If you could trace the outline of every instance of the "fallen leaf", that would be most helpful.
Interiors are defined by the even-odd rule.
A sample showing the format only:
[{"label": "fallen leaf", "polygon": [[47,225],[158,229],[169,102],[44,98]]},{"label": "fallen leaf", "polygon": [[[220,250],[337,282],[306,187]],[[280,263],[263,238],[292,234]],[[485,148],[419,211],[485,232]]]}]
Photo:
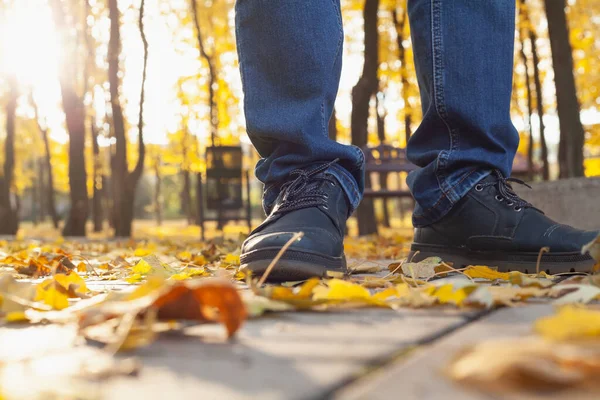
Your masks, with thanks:
[{"label": "fallen leaf", "polygon": [[412,262],[402,263],[401,270],[403,274],[414,279],[427,279],[439,273],[447,272],[451,272],[453,269],[443,262],[441,258],[437,257],[430,257],[415,263]]},{"label": "fallen leaf", "polygon": [[36,292],[35,301],[39,301],[51,307],[56,310],[61,310],[69,306],[69,300],[68,291],[53,279],[49,279],[37,285]]},{"label": "fallen leaf", "polygon": [[476,387],[484,392],[521,392],[525,390],[550,393],[560,389],[589,385],[598,386],[597,376],[600,372],[600,348],[583,348],[565,344],[554,343],[534,338],[522,338],[484,341],[468,348],[452,361],[446,371],[451,378],[461,383]]},{"label": "fallen leaf", "polygon": [[425,290],[425,293],[434,298],[441,304],[453,304],[461,307],[470,294],[476,290],[478,286],[471,281],[466,279],[456,277],[458,278],[449,278],[438,280]]},{"label": "fallen leaf", "polygon": [[548,317],[542,318],[536,321],[535,326],[536,332],[549,339],[560,340],[600,338],[600,311],[584,308],[585,307],[571,305],[559,308],[556,314]]},{"label": "fallen leaf", "polygon": [[462,272],[471,278],[477,278],[491,280],[495,280],[499,279],[504,281],[508,281],[510,277],[510,273],[503,273],[491,268],[487,266],[469,266]]},{"label": "fallen leaf", "polygon": [[575,303],[588,303],[593,300],[600,298],[600,288],[596,286],[585,284],[575,284],[571,285],[563,285],[557,286],[551,291],[551,295],[558,296],[565,291],[571,291],[564,295],[563,295],[553,302],[555,305],[561,305]]},{"label": "fallen leaf", "polygon": [[294,306],[288,303],[271,299],[253,294],[247,296],[244,296],[243,300],[247,310],[250,317],[257,317],[262,315],[268,312],[281,312],[295,310]]},{"label": "fallen leaf", "polygon": [[227,329],[229,337],[233,336],[242,324],[246,317],[246,311],[243,303],[235,287],[228,282],[215,279],[203,281],[189,281],[177,283],[170,287],[168,291],[162,292],[151,305],[157,312],[158,320],[194,320],[199,322],[214,321],[223,323]]},{"label": "fallen leaf", "polygon": [[354,303],[379,306],[388,306],[385,302],[376,297],[372,296],[369,290],[357,284],[338,279],[331,279],[326,282],[327,287],[321,286],[316,287],[313,292],[313,300],[324,300],[328,302],[339,303]]}]

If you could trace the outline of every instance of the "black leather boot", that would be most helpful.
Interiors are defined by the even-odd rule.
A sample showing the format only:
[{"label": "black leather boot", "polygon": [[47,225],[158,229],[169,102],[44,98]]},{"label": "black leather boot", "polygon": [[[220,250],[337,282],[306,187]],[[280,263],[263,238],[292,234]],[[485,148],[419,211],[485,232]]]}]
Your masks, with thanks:
[{"label": "black leather boot", "polygon": [[432,256],[440,256],[444,261],[454,263],[455,268],[471,265],[484,265],[506,271],[516,270],[531,273],[535,272],[538,255],[542,247],[548,247],[550,252],[542,254],[540,269],[549,273],[574,272],[588,272],[594,263],[590,256],[581,254],[581,248],[597,236],[598,232],[579,230],[566,225],[559,224],[545,216],[543,212],[519,197],[512,189],[509,182],[524,183],[515,178],[504,178],[498,170],[480,181],[463,199],[461,199],[446,216],[436,223],[416,229],[410,256],[416,261]]},{"label": "black leather boot", "polygon": [[243,244],[240,260],[242,270],[251,270],[254,277],[260,277],[285,244],[298,232],[303,232],[304,236],[289,247],[268,276],[268,281],[296,281],[316,277],[326,276],[328,271],[346,272],[346,262],[343,250],[343,240],[345,232],[345,226],[349,211],[349,205],[345,193],[335,178],[325,171],[333,162],[321,166],[293,171],[288,181],[284,184],[271,212],[265,221],[253,231]]}]

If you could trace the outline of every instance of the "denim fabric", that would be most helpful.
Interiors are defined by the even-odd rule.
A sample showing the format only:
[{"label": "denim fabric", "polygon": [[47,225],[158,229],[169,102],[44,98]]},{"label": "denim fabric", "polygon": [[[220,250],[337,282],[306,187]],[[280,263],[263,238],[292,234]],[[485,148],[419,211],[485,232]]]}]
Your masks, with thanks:
[{"label": "denim fabric", "polygon": [[513,159],[518,146],[519,136],[510,119],[515,22],[515,0],[474,1],[470,0],[408,0],[408,8],[415,62],[422,101],[423,121],[408,143],[407,155],[411,161],[422,168],[410,174],[407,181],[417,203],[413,218],[414,226],[423,226],[441,219],[473,186],[493,169],[498,169],[506,176],[510,175]]},{"label": "denim fabric", "polygon": [[[518,142],[518,135],[510,119],[514,36],[515,0],[474,1],[470,0],[408,0],[409,17],[424,119],[408,144],[408,158],[422,168],[409,175],[408,183],[417,203],[413,219],[414,226],[423,226],[439,220],[481,179],[496,168],[508,177]],[[292,170],[340,158],[340,163],[329,170],[342,185],[354,210],[361,199],[364,182],[364,157],[358,148],[337,143],[328,138],[328,122],[332,112],[340,78],[343,35],[339,0],[236,0],[236,34],[244,94],[244,106],[248,135],[262,158],[256,167],[256,175],[265,185],[264,203],[267,213],[286,177]]]},{"label": "denim fabric", "polygon": [[328,172],[335,176],[347,194],[352,209],[357,208],[362,196],[364,176],[364,156],[359,148],[338,143],[328,138],[328,123],[332,114],[341,72],[343,33],[339,0],[238,0],[236,4],[236,36],[244,94],[244,106],[248,135],[261,157],[256,168],[256,177],[265,184],[263,203],[267,212],[277,196],[280,186],[292,170],[339,158],[339,168],[332,168]]}]

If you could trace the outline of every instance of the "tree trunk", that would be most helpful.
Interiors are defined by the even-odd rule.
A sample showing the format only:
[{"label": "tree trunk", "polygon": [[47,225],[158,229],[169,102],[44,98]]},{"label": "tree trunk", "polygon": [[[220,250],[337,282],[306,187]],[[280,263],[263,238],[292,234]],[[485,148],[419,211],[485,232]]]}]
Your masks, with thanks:
[{"label": "tree trunk", "polygon": [[525,51],[525,28],[521,27],[524,25],[528,25],[528,19],[524,8],[525,6],[525,0],[522,0],[523,5],[519,8],[520,12],[521,26],[519,29],[520,49],[520,56],[524,67],[525,83],[527,102],[527,125],[529,140],[527,157],[528,161],[528,176],[529,180],[533,180],[534,166],[534,142],[532,124],[532,120],[533,106],[531,88],[529,69],[528,60]]},{"label": "tree trunk", "polygon": [[217,137],[218,132],[219,119],[216,98],[216,87],[217,81],[216,70],[213,58],[215,54],[209,55],[203,40],[198,11],[197,0],[190,0],[192,13],[196,30],[196,37],[198,44],[200,55],[207,62],[208,68],[208,82],[209,102],[210,116],[211,138],[211,143],[214,147]]},{"label": "tree trunk", "polygon": [[186,169],[181,170],[183,182],[183,186],[181,194],[181,200],[182,210],[181,210],[187,221],[190,225],[195,223],[194,211],[193,208],[191,194],[191,181],[190,170]]},{"label": "tree trunk", "polygon": [[[85,228],[88,215],[88,198],[86,182],[87,178],[85,166],[85,105],[82,97],[77,94],[75,87],[74,71],[70,67],[61,69],[59,79],[63,106],[65,114],[66,124],[69,135],[69,163],[70,211],[63,229],[63,236],[85,236]],[[62,38],[67,42],[72,27],[67,24],[61,0],[52,0],[51,4],[56,28],[60,30]],[[69,54],[65,51],[64,55],[67,60]],[[65,48],[68,48],[69,43],[65,42]]]},{"label": "tree trunk", "polygon": [[162,177],[160,173],[160,157],[157,157],[154,164],[155,164],[154,169],[156,181],[155,183],[154,202],[155,215],[157,226],[161,226],[163,221],[162,210]]},{"label": "tree trunk", "polygon": [[[376,112],[377,132],[379,141],[382,145],[386,140],[385,131],[385,120],[386,114],[384,110],[383,111],[384,106],[380,103],[379,96],[377,95],[375,96],[376,102]],[[382,222],[385,227],[390,227],[390,218],[388,206],[388,201],[387,197],[382,199],[383,211],[383,220]],[[381,189],[386,190],[388,187],[387,180],[388,182],[388,174],[384,172],[379,172],[379,178],[380,182],[379,182]]]},{"label": "tree trunk", "polygon": [[412,130],[411,126],[412,122],[412,114],[410,108],[408,95],[409,91],[408,69],[407,66],[406,48],[404,44],[404,33],[407,17],[407,11],[405,6],[402,12],[402,18],[400,19],[396,9],[392,10],[392,14],[397,35],[397,43],[399,51],[399,59],[401,63],[400,71],[402,87],[401,92],[404,104],[404,110],[405,140],[407,145],[409,139],[412,134]]},{"label": "tree trunk", "polygon": [[92,149],[93,147],[93,192],[92,207],[94,231],[95,233],[102,232],[103,228],[102,192],[103,190],[103,186],[102,177],[100,173],[101,169],[101,163],[99,146],[98,141],[98,130],[94,122],[91,120]]},{"label": "tree trunk", "polygon": [[[364,64],[362,74],[359,80],[352,90],[351,136],[353,144],[361,148],[366,146],[368,138],[368,123],[370,98],[378,91],[378,82],[377,71],[379,62],[378,51],[378,33],[377,28],[379,0],[366,0],[363,11],[364,21]],[[357,211],[358,228],[360,235],[372,234],[377,232],[377,226],[372,199],[364,199]],[[371,183],[370,177],[367,173],[365,180],[366,187],[370,187]]]},{"label": "tree trunk", "polygon": [[542,87],[539,68],[539,58],[537,48],[537,35],[530,25],[529,38],[532,51],[534,84],[536,95],[536,104],[539,123],[539,129],[542,164],[542,175],[544,180],[549,180],[549,169],[548,150],[545,135],[545,125],[543,120],[544,112],[544,105],[542,91]]},{"label": "tree trunk", "polygon": [[4,159],[3,174],[0,178],[0,222],[0,234],[9,235],[13,235],[17,233],[19,224],[18,217],[18,208],[13,207],[11,190],[14,177],[14,170],[15,166],[14,151],[15,130],[16,120],[16,112],[18,92],[16,77],[10,76],[8,79],[9,88],[8,101],[6,107],[6,137],[4,145]]},{"label": "tree trunk", "polygon": [[108,49],[109,81],[113,125],[116,142],[116,148],[112,168],[112,173],[114,185],[113,201],[114,209],[113,213],[115,236],[120,237],[127,237],[131,236],[134,211],[135,190],[143,171],[145,152],[145,147],[143,139],[143,111],[148,51],[148,45],[145,35],[143,22],[145,1],[141,1],[138,23],[144,49],[144,56],[140,97],[140,104],[138,120],[138,159],[133,171],[129,172],[127,157],[127,140],[125,130],[125,123],[119,97],[120,83],[119,74],[119,56],[121,48],[120,27],[120,13],[118,7],[117,0],[108,0],[109,10],[109,16],[111,23],[110,36]]},{"label": "tree trunk", "polygon": [[[216,50],[213,48],[212,55],[208,53],[202,35],[197,4],[197,0],[190,0],[192,14],[196,31],[196,37],[201,58],[206,60],[208,67],[208,84],[209,102],[210,118],[211,140],[211,145],[215,147],[218,137],[219,118],[216,97],[218,80],[214,60]],[[222,209],[217,209],[217,229],[221,229],[224,226]],[[222,185],[218,185],[217,190],[219,191],[223,190]],[[196,202],[201,202],[203,199],[197,198]],[[201,175],[198,174],[199,181],[201,181]],[[220,161],[216,160],[217,164]]]},{"label": "tree trunk", "polygon": [[46,218],[46,199],[45,201],[47,191],[46,189],[47,183],[45,178],[46,174],[44,159],[41,157],[37,159],[36,165],[38,178],[38,202],[39,218],[41,222],[44,222]]},{"label": "tree trunk", "polygon": [[196,221],[191,192],[192,188],[190,170],[190,163],[188,157],[188,151],[190,143],[190,136],[187,124],[185,124],[182,126],[183,132],[181,143],[182,161],[181,171],[183,180],[183,186],[180,197],[181,199],[182,212],[187,220],[188,224],[193,225]]},{"label": "tree trunk", "polygon": [[574,69],[571,45],[569,41],[569,30],[565,12],[566,0],[545,0],[545,5],[548,23],[548,28],[551,47],[556,89],[557,105],[560,127],[560,141],[559,160],[561,177],[579,177],[584,176],[583,158],[583,150],[585,133],[580,118],[580,106],[577,96],[574,74]]},{"label": "tree trunk", "polygon": [[43,127],[40,121],[40,117],[37,104],[31,95],[30,100],[33,107],[36,121],[44,146],[44,152],[45,152],[43,160],[43,169],[40,169],[40,179],[42,183],[43,195],[40,201],[44,201],[43,197],[46,197],[47,205],[47,210],[50,215],[54,228],[58,230],[60,220],[57,213],[55,203],[55,195],[53,173],[53,169],[51,161],[51,153],[48,135],[48,129]]}]

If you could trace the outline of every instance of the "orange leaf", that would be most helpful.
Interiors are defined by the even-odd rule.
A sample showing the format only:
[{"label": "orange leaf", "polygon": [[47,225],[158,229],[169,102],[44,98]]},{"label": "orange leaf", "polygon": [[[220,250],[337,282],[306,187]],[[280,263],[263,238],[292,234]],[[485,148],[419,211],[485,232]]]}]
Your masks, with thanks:
[{"label": "orange leaf", "polygon": [[[170,290],[160,295],[151,306],[157,309],[158,318],[162,320],[193,320],[201,322],[212,321],[218,321],[224,324],[228,332],[229,337],[233,336],[246,318],[246,309],[235,287],[226,281],[212,280],[199,283],[193,282],[181,282],[172,286]],[[216,308],[218,313],[213,312]]]}]

